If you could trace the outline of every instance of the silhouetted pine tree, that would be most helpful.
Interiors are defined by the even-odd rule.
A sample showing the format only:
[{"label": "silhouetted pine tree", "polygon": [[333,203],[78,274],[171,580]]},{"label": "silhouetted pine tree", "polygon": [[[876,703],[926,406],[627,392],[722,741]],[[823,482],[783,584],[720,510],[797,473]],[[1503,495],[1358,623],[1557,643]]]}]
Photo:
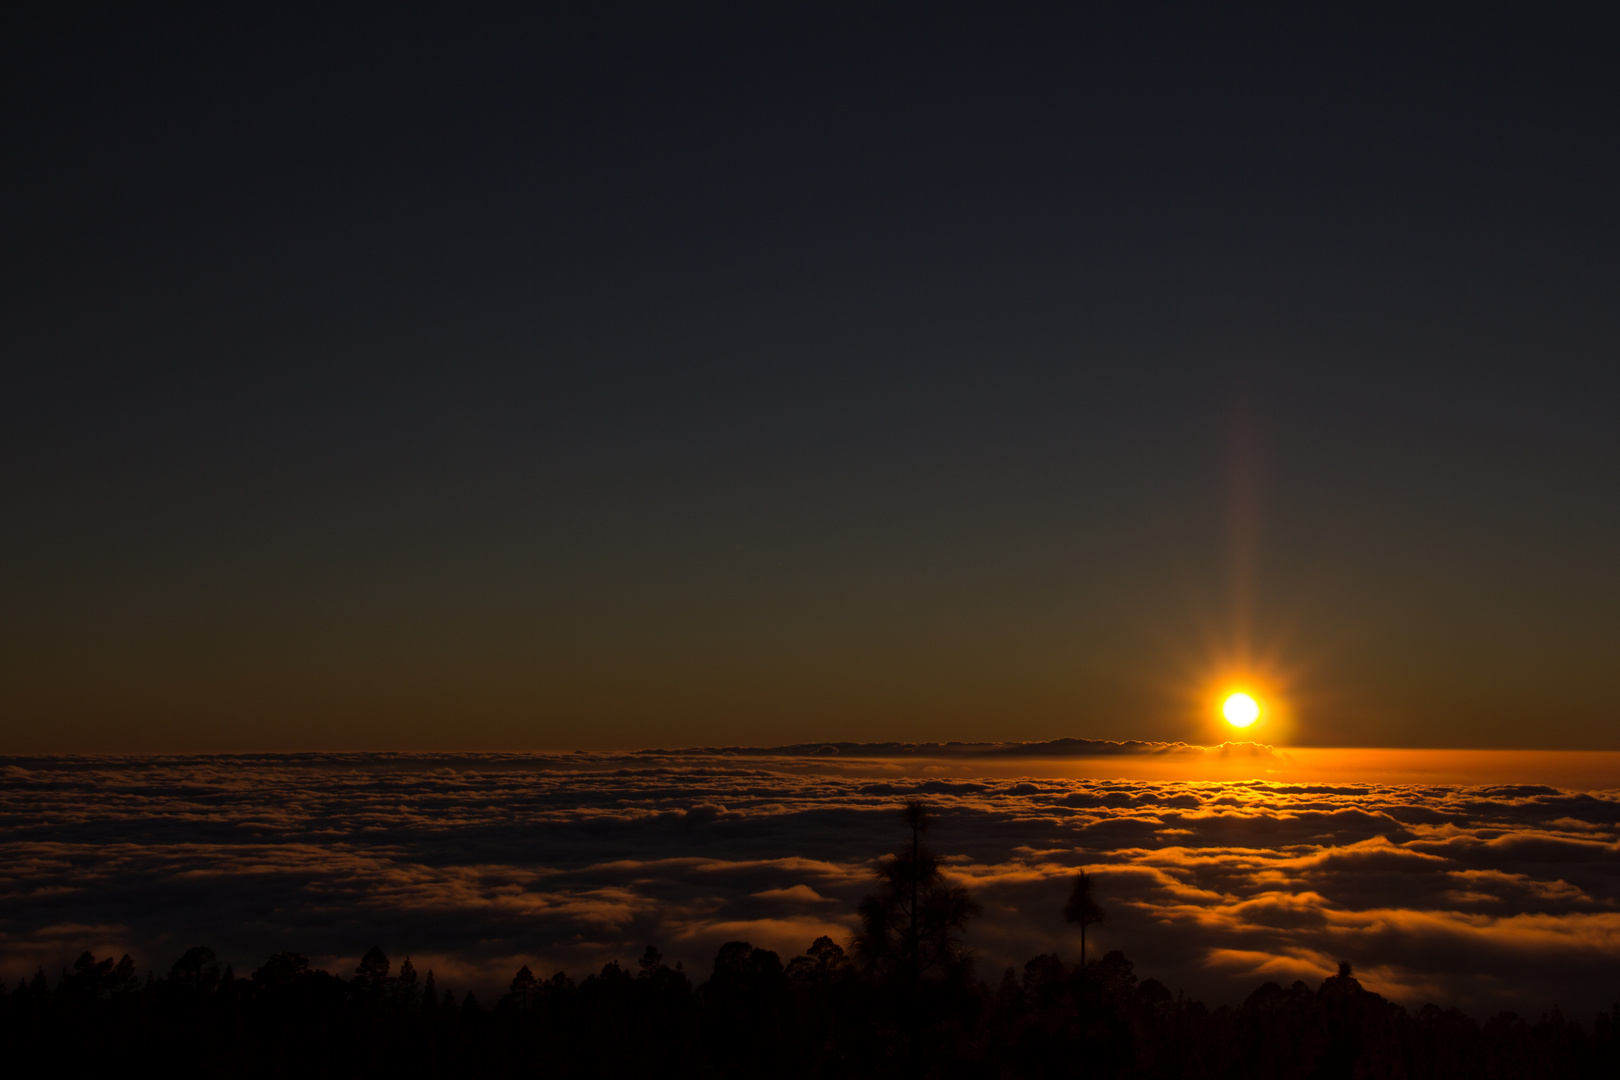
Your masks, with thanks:
[{"label": "silhouetted pine tree", "polygon": [[1083,870],[1075,877],[1070,895],[1065,905],[1063,913],[1066,922],[1079,925],[1081,933],[1081,968],[1086,965],[1086,953],[1087,931],[1090,926],[1106,923],[1106,914],[1093,897],[1093,880]]},{"label": "silhouetted pine tree", "polygon": [[948,977],[965,975],[970,958],[961,941],[967,923],[983,912],[965,887],[947,885],[939,868],[939,859],[922,840],[933,820],[927,805],[915,800],[904,803],[902,814],[909,836],[903,848],[881,860],[875,872],[878,891],[864,898],[859,907],[860,928],[853,940],[856,959],[868,973],[915,983],[927,974]]},{"label": "silhouetted pine tree", "polygon": [[[933,821],[927,805],[911,799],[902,806],[902,817],[909,835],[906,843],[896,852],[880,860],[875,872],[878,890],[862,900],[858,910],[860,926],[852,941],[857,961],[868,977],[898,986],[901,1023],[906,1033],[907,1074],[916,1076],[920,1068],[920,1038],[925,1019],[943,1019],[942,1015],[925,1016],[923,978],[965,986],[970,974],[971,958],[962,941],[967,923],[983,912],[965,887],[948,885],[939,868],[939,859],[923,840]],[[944,1002],[936,1002],[939,1008],[925,1011],[936,1014],[944,1012]]]}]

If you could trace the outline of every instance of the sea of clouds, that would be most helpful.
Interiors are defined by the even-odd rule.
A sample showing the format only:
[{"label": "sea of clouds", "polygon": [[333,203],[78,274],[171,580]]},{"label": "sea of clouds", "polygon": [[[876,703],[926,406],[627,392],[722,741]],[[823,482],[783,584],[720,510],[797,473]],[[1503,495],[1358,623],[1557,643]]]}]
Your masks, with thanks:
[{"label": "sea of clouds", "polygon": [[[1555,1004],[1580,1016],[1620,999],[1620,791],[1576,791],[1547,786],[1065,778],[978,768],[969,752],[903,747],[852,760],[847,746],[775,752],[702,751],[551,755],[348,755],[0,758],[0,974],[13,981],[43,965],[52,975],[81,951],[132,955],[161,974],[186,947],[207,943],[244,975],[276,950],[294,950],[345,976],[373,944],[454,986],[496,994],[518,965],[582,975],[613,958],[629,964],[651,943],[701,979],[720,943],[741,939],[794,956],[822,933],[846,940],[876,859],[899,842],[898,803],[919,796],[937,810],[933,843],[986,910],[968,935],[984,977],[1053,949],[1074,960],[1079,939],[1059,914],[1075,870],[1091,870],[1109,918],[1092,947],[1123,949],[1139,971],[1214,1003],[1240,1000],[1265,980],[1316,982],[1346,958],[1367,986],[1415,1007],[1430,999],[1484,1015],[1506,1007],[1533,1016]],[[1197,756],[1193,748],[1142,745],[1131,751]]]}]

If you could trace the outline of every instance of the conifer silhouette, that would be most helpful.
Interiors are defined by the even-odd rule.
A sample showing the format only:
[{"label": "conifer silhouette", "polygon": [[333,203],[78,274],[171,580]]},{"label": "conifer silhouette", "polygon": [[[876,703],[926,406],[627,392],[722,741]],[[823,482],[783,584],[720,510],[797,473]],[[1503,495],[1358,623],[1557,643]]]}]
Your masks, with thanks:
[{"label": "conifer silhouette", "polygon": [[205,946],[197,946],[188,950],[172,965],[168,979],[169,986],[192,993],[203,993],[214,988],[220,977],[220,969],[217,957],[213,950]]},{"label": "conifer silhouette", "polygon": [[923,841],[933,819],[927,805],[913,799],[903,805],[902,813],[909,835],[906,845],[880,861],[875,874],[879,890],[863,899],[859,907],[860,927],[852,942],[857,960],[869,972],[914,984],[926,974],[955,975],[964,973],[969,957],[961,942],[967,923],[983,912],[965,887],[947,885],[939,869],[939,859]]},{"label": "conifer silhouette", "polygon": [[881,860],[875,872],[878,891],[864,898],[859,907],[860,927],[852,942],[857,960],[867,973],[880,981],[898,983],[903,989],[903,1023],[906,1030],[910,1076],[920,1073],[921,984],[925,975],[946,980],[966,980],[972,960],[961,940],[967,923],[983,912],[964,887],[947,885],[939,869],[939,858],[922,840],[933,819],[928,807],[919,800],[907,800],[901,812],[909,837],[901,849]]},{"label": "conifer silhouette", "polygon": [[1070,895],[1062,913],[1066,922],[1079,925],[1081,932],[1081,969],[1086,967],[1086,941],[1087,929],[1091,926],[1106,923],[1106,914],[1093,897],[1093,880],[1082,870],[1074,880]]}]

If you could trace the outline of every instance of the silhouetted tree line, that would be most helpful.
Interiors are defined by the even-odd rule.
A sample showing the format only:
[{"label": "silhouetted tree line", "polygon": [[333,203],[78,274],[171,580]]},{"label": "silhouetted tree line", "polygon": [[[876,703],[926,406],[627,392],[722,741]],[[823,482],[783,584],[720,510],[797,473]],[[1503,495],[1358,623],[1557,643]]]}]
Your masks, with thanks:
[{"label": "silhouetted tree line", "polygon": [[[709,979],[698,985],[649,946],[632,972],[614,962],[577,982],[561,972],[543,980],[524,966],[496,1002],[456,994],[374,947],[347,979],[314,968],[299,954],[278,952],[248,977],[238,977],[206,947],[189,949],[163,977],[139,976],[132,961],[83,955],[52,984],[42,970],[0,997],[0,1057],[9,1075],[110,1077],[156,1069],[168,1077],[783,1077],[1142,1078],[1322,1080],[1329,1078],[1610,1078],[1620,1076],[1620,1008],[1585,1026],[1555,1010],[1532,1023],[1505,1012],[1481,1026],[1460,1011],[1428,1005],[1414,1013],[1360,987],[1347,963],[1319,986],[1264,984],[1239,1007],[1206,1008],[1151,979],[1139,980],[1122,952],[1071,965],[1052,954],[1036,957],[992,986],[975,977],[961,935],[978,908],[966,892],[945,882],[925,842],[927,811],[907,806],[908,843],[882,862],[849,951],[825,936],[784,965],[777,953],[737,941],[721,946]],[[1084,928],[1104,921],[1087,878],[1079,877],[1064,914]]]}]

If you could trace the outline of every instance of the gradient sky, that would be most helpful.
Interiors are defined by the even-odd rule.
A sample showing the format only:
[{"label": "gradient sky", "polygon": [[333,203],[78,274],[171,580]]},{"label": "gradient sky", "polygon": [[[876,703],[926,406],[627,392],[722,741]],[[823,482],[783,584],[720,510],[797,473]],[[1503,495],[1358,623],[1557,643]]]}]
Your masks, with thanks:
[{"label": "gradient sky", "polygon": [[1229,681],[1250,682],[1274,708],[1254,737],[1303,745],[1620,747],[1620,242],[1620,84],[1608,25],[1544,6],[1343,5],[1339,11],[1134,3],[1004,10],[547,5],[517,15],[211,6],[192,11],[52,5],[9,15],[0,42],[6,155],[0,445],[0,752],[624,746],[852,739],[1217,738],[1207,697]]}]

